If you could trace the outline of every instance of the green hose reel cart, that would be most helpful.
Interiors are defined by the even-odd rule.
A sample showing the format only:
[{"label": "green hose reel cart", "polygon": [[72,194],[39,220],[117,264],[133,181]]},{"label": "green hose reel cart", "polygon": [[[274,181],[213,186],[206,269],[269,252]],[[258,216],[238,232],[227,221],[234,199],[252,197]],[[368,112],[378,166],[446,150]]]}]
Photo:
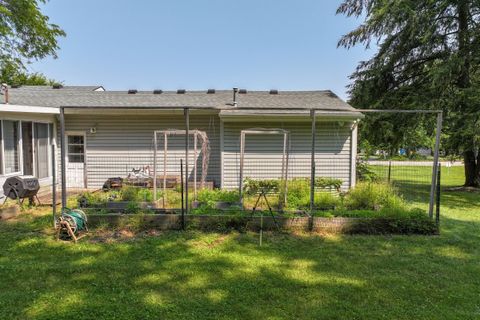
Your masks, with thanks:
[{"label": "green hose reel cart", "polygon": [[57,221],[57,239],[68,240],[73,240],[76,242],[85,235],[88,230],[87,223],[87,217],[85,213],[81,210],[77,209],[71,209],[65,208],[61,215]]}]

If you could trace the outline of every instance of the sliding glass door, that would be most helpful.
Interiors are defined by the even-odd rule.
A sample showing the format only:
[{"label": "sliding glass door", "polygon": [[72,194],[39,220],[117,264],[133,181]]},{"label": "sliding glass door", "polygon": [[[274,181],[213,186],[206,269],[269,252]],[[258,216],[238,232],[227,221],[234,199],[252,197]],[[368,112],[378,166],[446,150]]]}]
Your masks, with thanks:
[{"label": "sliding glass door", "polygon": [[34,123],[34,127],[35,155],[36,176],[39,178],[44,178],[49,176],[49,129],[47,123]]}]

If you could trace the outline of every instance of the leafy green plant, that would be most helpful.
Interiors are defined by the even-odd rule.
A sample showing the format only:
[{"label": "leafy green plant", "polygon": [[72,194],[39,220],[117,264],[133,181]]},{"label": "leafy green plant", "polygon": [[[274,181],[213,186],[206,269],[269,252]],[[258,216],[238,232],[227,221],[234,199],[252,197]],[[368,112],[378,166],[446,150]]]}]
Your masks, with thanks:
[{"label": "leafy green plant", "polygon": [[343,182],[341,179],[332,178],[328,177],[317,177],[315,180],[315,187],[325,189],[334,189],[339,192]]},{"label": "leafy green plant", "polygon": [[367,162],[361,161],[357,161],[356,168],[356,172],[357,180],[360,181],[374,182],[379,180],[379,179],[378,175],[374,172],[368,164]]},{"label": "leafy green plant", "polygon": [[277,179],[271,179],[257,180],[246,177],[244,181],[243,190],[245,194],[250,195],[254,195],[262,192],[269,193],[277,193],[281,190],[282,181]]},{"label": "leafy green plant", "polygon": [[315,194],[314,204],[315,208],[322,210],[329,209],[333,209],[337,207],[340,203],[340,197],[329,192],[320,192]]},{"label": "leafy green plant", "polygon": [[125,209],[125,213],[130,214],[135,214],[139,212],[140,211],[140,207],[138,203],[139,202],[134,201],[130,201],[127,205]]},{"label": "leafy green plant", "polygon": [[347,209],[354,210],[360,210],[364,209],[371,210],[379,210],[382,208],[389,208],[393,209],[398,208],[405,208],[406,206],[404,201],[397,193],[395,189],[391,185],[384,183],[360,182],[346,194],[344,198],[344,204]]},{"label": "leafy green plant", "polygon": [[137,201],[138,188],[137,188],[130,186],[124,186],[121,190],[121,199],[124,201]]},{"label": "leafy green plant", "polygon": [[198,192],[197,199],[200,202],[202,207],[209,209],[215,209],[217,202],[223,202],[231,204],[239,203],[239,196],[238,191],[233,191],[222,189],[213,189],[215,190],[207,189],[203,189]]}]

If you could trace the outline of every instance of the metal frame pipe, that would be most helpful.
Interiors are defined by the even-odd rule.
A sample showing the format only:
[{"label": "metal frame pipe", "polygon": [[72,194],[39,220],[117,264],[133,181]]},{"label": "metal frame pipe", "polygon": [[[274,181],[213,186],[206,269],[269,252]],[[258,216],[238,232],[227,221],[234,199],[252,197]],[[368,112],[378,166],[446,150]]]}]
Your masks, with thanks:
[{"label": "metal frame pipe", "polygon": [[311,136],[311,167],[310,188],[310,211],[311,215],[313,215],[314,205],[314,197],[315,189],[314,191],[315,183],[315,154],[316,132],[316,123],[315,110],[311,110],[310,113],[312,119]]},{"label": "metal frame pipe", "polygon": [[189,164],[188,166],[189,160],[189,129],[190,125],[189,122],[189,108],[185,108],[184,110],[185,120],[185,160],[186,158],[185,165],[185,190],[186,188],[185,197],[185,211],[187,215],[189,212],[188,194],[189,192],[188,184],[189,168]]},{"label": "metal frame pipe", "polygon": [[66,145],[65,126],[64,107],[60,107],[60,114],[59,118],[60,122],[60,132],[61,138],[60,136],[61,144],[61,160],[60,158],[61,164],[61,186],[62,208],[62,212],[64,211],[67,205],[67,201],[66,178],[66,162],[65,164],[66,158],[65,160],[66,154]]},{"label": "metal frame pipe", "polygon": [[429,212],[429,218],[433,218],[434,207],[435,203],[435,193],[437,176],[438,166],[439,155],[440,141],[442,126],[443,114],[440,110],[437,115],[436,134],[435,144],[434,157],[432,172],[432,176],[430,193]]}]

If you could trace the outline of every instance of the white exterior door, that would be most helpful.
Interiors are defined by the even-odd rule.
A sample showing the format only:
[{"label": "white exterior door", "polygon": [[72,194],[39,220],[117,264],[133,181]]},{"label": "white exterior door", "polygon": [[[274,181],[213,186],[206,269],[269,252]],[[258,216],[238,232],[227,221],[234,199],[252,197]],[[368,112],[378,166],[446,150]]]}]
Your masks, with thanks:
[{"label": "white exterior door", "polygon": [[66,142],[67,140],[66,161],[66,180],[67,188],[85,188],[85,153],[86,137],[84,133],[79,134],[77,133],[67,133]]}]

